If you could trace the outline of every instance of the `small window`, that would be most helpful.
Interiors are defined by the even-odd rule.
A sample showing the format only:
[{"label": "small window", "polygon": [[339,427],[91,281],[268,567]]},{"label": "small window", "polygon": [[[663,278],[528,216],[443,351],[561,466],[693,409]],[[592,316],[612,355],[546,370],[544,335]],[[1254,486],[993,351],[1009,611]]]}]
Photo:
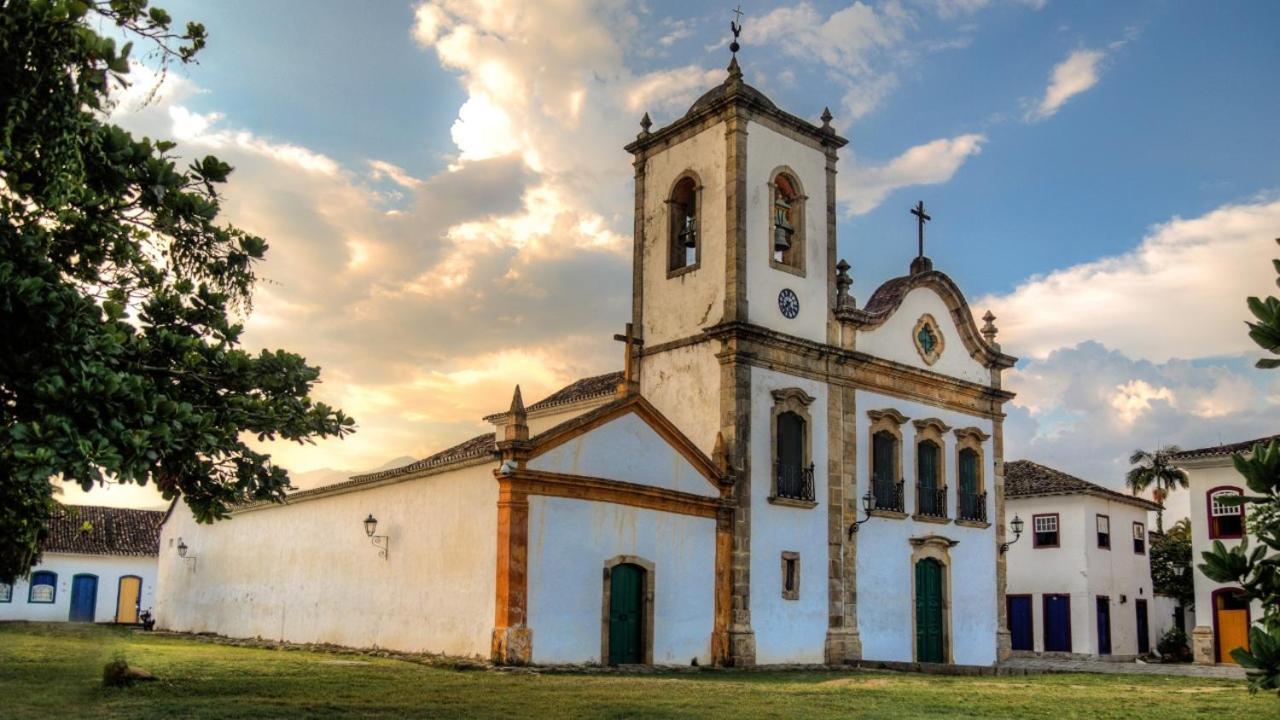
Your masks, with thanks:
[{"label": "small window", "polygon": [[668,202],[669,222],[669,273],[697,268],[700,258],[700,219],[698,203],[699,187],[694,177],[685,176],[675,184]]},{"label": "small window", "polygon": [[791,551],[784,551],[781,556],[782,562],[782,598],[788,600],[799,600],[800,575],[800,558],[799,553]]},{"label": "small window", "polygon": [[1111,549],[1109,521],[1109,516],[1100,514],[1096,518],[1097,547],[1101,549]]},{"label": "small window", "polygon": [[0,603],[8,603],[12,601],[12,585],[5,583],[0,583]]},{"label": "small window", "polygon": [[1231,498],[1239,496],[1241,492],[1236,488],[1223,488],[1210,491],[1208,501],[1210,518],[1209,531],[1211,539],[1231,539],[1243,537],[1244,524],[1243,505],[1226,502]]},{"label": "small window", "polygon": [[1136,554],[1145,554],[1146,546],[1146,537],[1145,528],[1142,523],[1135,522],[1133,525],[1133,549]]},{"label": "small window", "polygon": [[1054,548],[1059,547],[1059,514],[1033,515],[1033,545],[1037,548]]},{"label": "small window", "polygon": [[40,604],[50,604],[55,602],[56,596],[56,588],[57,574],[47,571],[40,571],[32,574],[28,602]]}]

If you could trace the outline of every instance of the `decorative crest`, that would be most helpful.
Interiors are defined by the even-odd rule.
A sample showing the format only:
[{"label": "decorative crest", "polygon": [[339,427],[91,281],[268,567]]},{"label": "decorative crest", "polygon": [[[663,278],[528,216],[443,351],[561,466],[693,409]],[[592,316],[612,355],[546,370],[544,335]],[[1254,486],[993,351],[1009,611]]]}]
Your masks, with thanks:
[{"label": "decorative crest", "polygon": [[995,341],[998,331],[994,323],[996,317],[989,309],[983,317],[984,325],[981,329],[981,333],[989,345],[999,350],[999,346]]}]

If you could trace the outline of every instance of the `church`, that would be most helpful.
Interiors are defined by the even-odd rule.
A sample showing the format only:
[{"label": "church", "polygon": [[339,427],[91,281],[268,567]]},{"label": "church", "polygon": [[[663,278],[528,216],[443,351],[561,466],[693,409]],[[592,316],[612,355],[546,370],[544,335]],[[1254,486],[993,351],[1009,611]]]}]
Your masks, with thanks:
[{"label": "church", "polygon": [[744,81],[735,56],[724,82],[703,94],[683,116],[656,130],[646,113],[629,151],[635,166],[632,308],[622,372],[587,378],[527,406],[517,386],[510,407],[487,418],[493,431],[406,466],[292,494],[286,503],[243,505],[226,521],[199,525],[181,502],[171,507],[161,532],[156,613],[159,626],[172,630],[480,657],[506,664],[570,663],[749,666],[788,663],[916,662],[991,665],[1006,655],[1002,406],[1014,396],[1001,387],[1001,375],[1016,359],[1001,352],[990,312],[979,327],[960,289],[923,254],[924,207],[916,206],[922,248],[906,274],[886,281],[859,306],[845,261],[837,261],[837,158],[844,144],[824,110],[820,126],[783,110]]}]

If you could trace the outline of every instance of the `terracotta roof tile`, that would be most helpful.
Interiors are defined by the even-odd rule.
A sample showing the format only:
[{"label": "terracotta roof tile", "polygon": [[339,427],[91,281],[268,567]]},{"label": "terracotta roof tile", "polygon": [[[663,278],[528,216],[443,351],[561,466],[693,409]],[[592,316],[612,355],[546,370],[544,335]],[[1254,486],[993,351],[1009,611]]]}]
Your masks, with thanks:
[{"label": "terracotta roof tile", "polygon": [[541,400],[527,407],[528,412],[540,409],[615,393],[623,377],[623,373],[619,371],[596,376],[580,379],[564,387]]},{"label": "terracotta roof tile", "polygon": [[1005,494],[1007,498],[1078,494],[1091,495],[1118,502],[1122,502],[1149,510],[1156,510],[1159,506],[1155,503],[1142,498],[1118,492],[1084,480],[1055,469],[1028,460],[1018,460],[1005,463]]},{"label": "terracotta roof tile", "polygon": [[[491,432],[476,436],[456,445],[417,461],[400,467],[354,476],[346,482],[333,484],[313,489],[317,491],[327,491],[343,486],[400,476],[462,460],[482,457],[495,454],[495,434]],[[295,497],[311,491],[303,491],[290,496]]]},{"label": "terracotta roof tile", "polygon": [[1280,439],[1280,435],[1271,435],[1251,440],[1227,444],[1187,450],[1171,454],[1170,457],[1175,460],[1187,460],[1199,458],[1226,456],[1238,453],[1246,453],[1251,451],[1257,443],[1268,443],[1273,440]]},{"label": "terracotta roof tile", "polygon": [[43,552],[101,555],[158,556],[160,529],[166,512],[155,511],[97,506],[65,506],[50,518],[46,535],[41,542]]}]

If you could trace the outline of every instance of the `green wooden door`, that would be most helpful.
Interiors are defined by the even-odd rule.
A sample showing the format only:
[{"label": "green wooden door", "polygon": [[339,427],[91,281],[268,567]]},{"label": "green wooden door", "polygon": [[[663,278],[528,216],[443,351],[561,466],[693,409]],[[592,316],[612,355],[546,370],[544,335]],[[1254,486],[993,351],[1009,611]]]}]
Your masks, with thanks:
[{"label": "green wooden door", "polygon": [[609,663],[614,665],[644,663],[644,651],[642,638],[644,569],[634,564],[621,564],[613,567],[610,574],[609,631]]},{"label": "green wooden door", "polygon": [[930,557],[917,562],[915,570],[916,614],[916,639],[917,647],[916,658],[918,662],[945,662],[944,653],[944,628],[942,586],[942,565]]}]

